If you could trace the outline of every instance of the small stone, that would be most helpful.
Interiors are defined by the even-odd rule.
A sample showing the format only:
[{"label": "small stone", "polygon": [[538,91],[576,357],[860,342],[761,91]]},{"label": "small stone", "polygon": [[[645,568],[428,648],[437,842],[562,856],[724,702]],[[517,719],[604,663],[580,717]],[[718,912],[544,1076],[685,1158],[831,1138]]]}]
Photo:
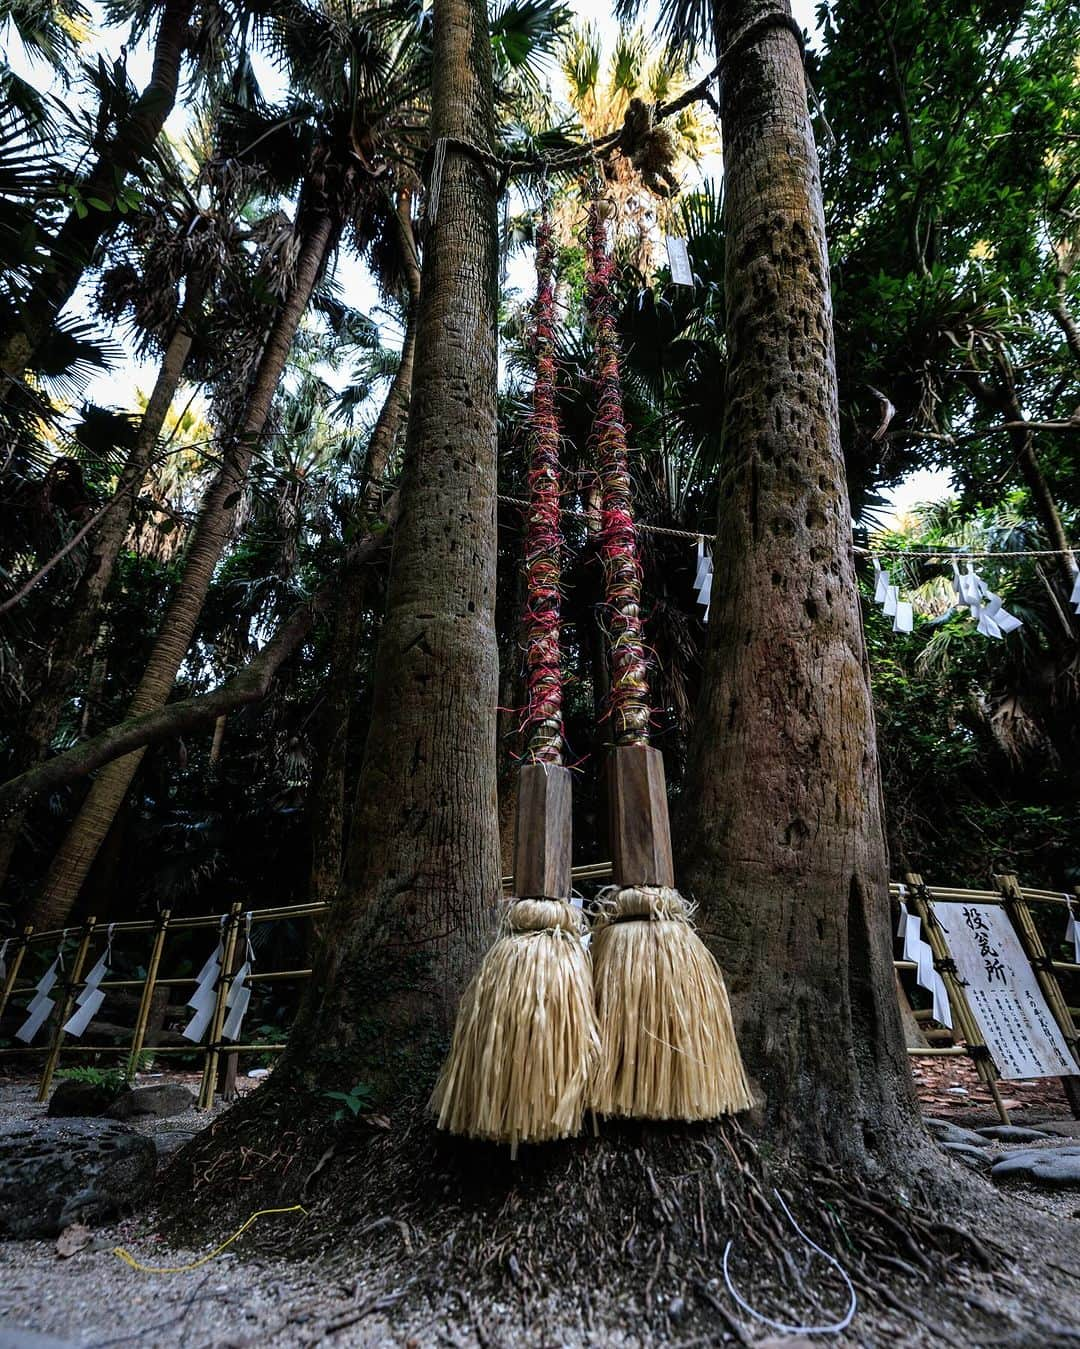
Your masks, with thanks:
[{"label": "small stone", "polygon": [[249,1070],[246,1075],[248,1078],[257,1079],[269,1076],[271,1070],[261,1067],[259,1068],[254,1068]]},{"label": "small stone", "polygon": [[143,1117],[166,1118],[185,1113],[194,1108],[196,1098],[188,1088],[176,1083],[163,1083],[135,1089],[122,1096],[107,1111],[108,1118],[123,1119]]},{"label": "small stone", "polygon": [[104,1115],[123,1093],[127,1091],[127,1087],[77,1080],[63,1080],[58,1083],[50,1099],[47,1113],[47,1117],[60,1118],[99,1117]]},{"label": "small stone", "polygon": [[975,1147],[991,1147],[990,1140],[982,1137],[974,1130],[963,1128],[941,1119],[928,1118],[924,1120],[926,1126],[933,1134],[937,1142],[942,1143],[966,1144]]},{"label": "small stone", "polygon": [[1001,1142],[1010,1143],[1032,1142],[1052,1136],[1041,1130],[1019,1126],[999,1124],[976,1129],[977,1133],[984,1137]]},{"label": "small stone", "polygon": [[1073,1145],[1035,1149],[1022,1149],[1010,1154],[993,1166],[991,1173],[992,1178],[999,1179],[1011,1177],[1032,1180],[1048,1186],[1080,1186],[1080,1147]]},{"label": "small stone", "polygon": [[685,1317],[686,1311],[686,1306],[685,1301],[682,1297],[676,1296],[670,1300],[667,1311],[670,1319],[674,1322],[680,1321]]}]

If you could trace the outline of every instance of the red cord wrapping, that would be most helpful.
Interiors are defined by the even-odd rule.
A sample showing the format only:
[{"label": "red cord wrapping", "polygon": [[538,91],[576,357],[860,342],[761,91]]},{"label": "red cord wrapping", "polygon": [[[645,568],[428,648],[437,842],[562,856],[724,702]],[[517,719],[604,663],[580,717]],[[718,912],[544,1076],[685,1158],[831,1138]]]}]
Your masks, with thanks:
[{"label": "red cord wrapping", "polygon": [[597,369],[596,382],[597,410],[593,426],[593,437],[601,482],[601,530],[611,674],[608,706],[617,745],[647,745],[650,715],[647,666],[641,620],[642,571],[638,550],[619,368],[619,352],[613,286],[615,268],[606,246],[606,234],[598,203],[594,202],[589,213],[587,295],[589,316],[593,326]]},{"label": "red cord wrapping", "polygon": [[527,761],[561,765],[563,756],[562,681],[560,654],[561,565],[559,427],[556,405],[554,342],[554,273],[555,251],[551,221],[545,216],[538,229],[536,262],[538,283],[535,310],[537,363],[530,425],[531,453],[528,474],[528,504],[525,540],[525,608],[523,620],[527,676],[527,705],[524,729]]}]

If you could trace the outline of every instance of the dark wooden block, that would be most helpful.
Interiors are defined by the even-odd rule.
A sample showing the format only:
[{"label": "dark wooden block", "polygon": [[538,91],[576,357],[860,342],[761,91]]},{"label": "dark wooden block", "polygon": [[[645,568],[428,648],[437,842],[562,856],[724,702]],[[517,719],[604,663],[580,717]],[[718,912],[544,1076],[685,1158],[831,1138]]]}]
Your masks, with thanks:
[{"label": "dark wooden block", "polygon": [[622,886],[643,885],[675,886],[663,759],[659,750],[645,746],[616,747],[611,754],[608,773],[610,841],[615,884]]},{"label": "dark wooden block", "polygon": [[571,892],[572,792],[570,769],[531,763],[520,768],[515,837],[514,866],[514,893],[517,898],[568,898]]}]

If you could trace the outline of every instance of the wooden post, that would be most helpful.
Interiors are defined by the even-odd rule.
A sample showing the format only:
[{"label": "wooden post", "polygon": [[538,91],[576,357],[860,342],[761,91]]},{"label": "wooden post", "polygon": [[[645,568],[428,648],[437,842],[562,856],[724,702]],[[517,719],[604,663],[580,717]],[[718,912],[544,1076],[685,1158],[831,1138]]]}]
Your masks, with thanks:
[{"label": "wooden post", "polygon": [[[1080,1065],[1080,1044],[1075,1024],[1017,877],[1011,873],[994,876],[995,884],[1002,895],[1008,912],[1052,1014],[1057,1022],[1072,1056]],[[1080,1119],[1080,1075],[1069,1075],[1059,1079],[1074,1118]]]},{"label": "wooden post", "polygon": [[567,898],[571,895],[572,830],[572,787],[570,770],[564,767],[539,763],[526,763],[519,772],[514,851],[514,895],[518,898]]},{"label": "wooden post", "polygon": [[217,1068],[220,1055],[220,1036],[225,1017],[225,1005],[232,978],[225,972],[231,970],[243,906],[235,902],[231,907],[225,926],[222,958],[215,1004],[211,1020],[205,1053],[203,1074],[197,1108],[208,1109],[212,1106],[215,1094]]},{"label": "wooden post", "polygon": [[71,1015],[74,1002],[74,990],[81,977],[86,958],[96,925],[96,918],[90,915],[84,924],[83,933],[72,964],[70,977],[64,984],[64,996],[60,1002],[56,1028],[40,1082],[37,1100],[43,1103],[47,1098],[58,1060],[64,1034],[63,1027]]},{"label": "wooden post", "polygon": [[675,883],[667,799],[662,753],[650,746],[619,746],[610,753],[608,773],[609,801],[609,826],[614,881],[617,886],[656,886],[673,887]]},{"label": "wooden post", "polygon": [[4,1014],[8,1002],[15,986],[30,938],[34,930],[33,925],[26,925],[16,947],[15,954],[11,957],[3,987],[0,991],[0,1019]]},{"label": "wooden post", "polygon": [[982,1040],[978,1025],[963,992],[963,988],[954,971],[952,957],[936,917],[928,900],[930,893],[917,873],[906,873],[905,882],[911,893],[908,897],[914,910],[922,920],[934,958],[934,963],[945,984],[954,1018],[968,1047],[977,1072],[989,1090],[1002,1123],[1010,1123],[1010,1117],[1002,1101],[996,1078],[996,1068]]},{"label": "wooden post", "polygon": [[148,1021],[153,1003],[155,987],[171,912],[165,909],[158,916],[151,952],[136,1019],[131,1049],[125,1076],[129,1082],[134,1079],[145,1039]]}]

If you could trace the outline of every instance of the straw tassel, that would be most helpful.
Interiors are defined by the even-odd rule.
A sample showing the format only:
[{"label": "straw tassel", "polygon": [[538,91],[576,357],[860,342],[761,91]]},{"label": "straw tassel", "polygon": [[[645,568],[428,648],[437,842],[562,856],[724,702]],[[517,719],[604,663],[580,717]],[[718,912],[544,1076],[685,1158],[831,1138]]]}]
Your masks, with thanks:
[{"label": "straw tassel", "polygon": [[609,892],[595,923],[591,949],[601,1050],[589,1104],[599,1114],[652,1119],[702,1120],[748,1108],[752,1102],[733,1027],[728,997],[719,965],[692,927],[690,908],[675,889],[662,756],[649,745],[648,670],[641,615],[641,577],[619,369],[619,351],[612,285],[615,267],[607,250],[602,209],[594,202],[589,221],[588,305],[594,332],[597,368],[594,434],[600,480],[607,633],[611,674],[608,714],[615,746],[611,754],[609,788],[611,849],[617,888]]},{"label": "straw tassel", "polygon": [[560,647],[561,567],[559,432],[555,398],[554,325],[554,245],[550,221],[545,218],[538,232],[536,326],[537,373],[534,386],[525,563],[526,599],[524,628],[528,697],[524,729],[527,761],[520,770],[514,872],[518,898],[509,902],[502,929],[462,998],[449,1055],[431,1099],[440,1127],[456,1134],[503,1143],[539,1142],[572,1136],[579,1131],[599,1048],[589,955],[583,943],[581,912],[569,902],[571,879],[571,784],[569,770],[562,765],[563,735]]},{"label": "straw tassel", "polygon": [[611,892],[593,929],[594,986],[601,1039],[600,1060],[591,1095],[591,1107],[603,1115],[653,1119],[703,1120],[749,1108],[752,1100],[736,1041],[726,989],[720,967],[691,925],[690,907],[674,888],[637,886]]},{"label": "straw tassel", "polygon": [[575,1136],[580,1132],[587,1090],[599,1049],[592,1000],[590,956],[581,942],[581,913],[565,900],[511,900],[500,934],[463,997],[449,1057],[432,1097],[439,1127],[461,1135],[503,1143],[539,1142]]}]

